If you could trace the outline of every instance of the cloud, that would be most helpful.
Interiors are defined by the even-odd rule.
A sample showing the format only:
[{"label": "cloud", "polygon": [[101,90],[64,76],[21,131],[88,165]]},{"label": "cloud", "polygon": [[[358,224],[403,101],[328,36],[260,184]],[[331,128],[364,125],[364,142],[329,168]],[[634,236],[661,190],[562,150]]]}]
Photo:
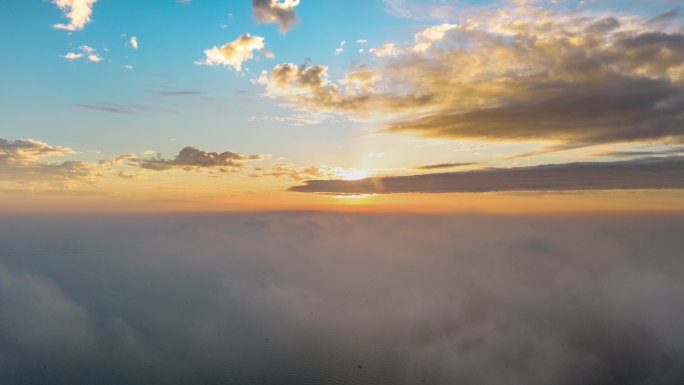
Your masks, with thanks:
[{"label": "cloud", "polygon": [[0,259],[0,357],[8,369],[0,371],[1,383],[62,383],[131,384],[206,383],[208,379],[243,379],[246,384],[288,383],[413,384],[514,384],[537,385],[600,384],[679,384],[684,376],[684,313],[683,217],[677,214],[532,216],[304,213],[283,213],[124,215],[0,216]]},{"label": "cloud", "polygon": [[204,51],[206,59],[194,62],[199,65],[204,65],[213,66],[218,65],[229,66],[238,71],[242,71],[242,64],[246,61],[253,59],[254,56],[253,51],[259,51],[269,58],[274,58],[273,54],[265,48],[264,37],[250,35],[249,32],[241,35],[234,41],[227,43],[220,47],[214,47]]},{"label": "cloud", "polygon": [[171,91],[159,91],[155,92],[159,95],[164,96],[195,96],[204,94],[204,92],[195,90],[173,90]]},{"label": "cloud", "polygon": [[143,111],[147,109],[146,107],[135,105],[123,105],[108,103],[104,103],[102,104],[74,104],[74,106],[79,108],[96,111],[107,112],[121,114],[131,114],[139,111]]},{"label": "cloud", "polygon": [[265,23],[279,23],[281,33],[286,33],[297,21],[297,16],[294,9],[300,4],[300,0],[252,0],[253,14],[258,21]]},{"label": "cloud", "polygon": [[423,170],[428,170],[437,169],[448,168],[460,167],[476,165],[480,164],[478,163],[468,163],[458,162],[454,162],[452,163],[442,163],[425,165],[416,167],[416,169]]},{"label": "cloud", "polygon": [[387,102],[398,108],[404,106],[408,108],[415,105],[430,102],[431,96],[419,94],[389,95],[377,99],[375,88],[383,78],[383,74],[370,68],[360,67],[348,73],[338,82],[333,81],[329,78],[327,66],[319,65],[308,66],[291,63],[283,63],[275,66],[271,72],[263,71],[257,81],[266,87],[266,95],[272,98],[278,98],[286,100],[291,108],[303,109],[313,114],[322,114],[340,111],[357,111],[359,116],[366,115],[372,111],[376,111],[372,106],[382,110]]},{"label": "cloud", "polygon": [[228,151],[220,153],[203,151],[192,147],[184,147],[174,159],[143,159],[138,162],[139,167],[150,170],[163,171],[172,169],[197,170],[205,168],[216,168],[222,171],[230,171],[244,168],[245,162],[262,160],[264,158],[259,155],[243,155]]},{"label": "cloud", "polygon": [[94,337],[88,314],[83,308],[64,295],[62,291],[52,282],[36,275],[12,272],[0,263],[0,337],[3,341],[0,356],[10,357],[20,351],[31,351],[40,357],[43,353],[57,354],[64,349],[92,348],[93,338]]},{"label": "cloud", "polygon": [[288,180],[297,182],[309,179],[332,179],[339,178],[347,174],[352,170],[338,167],[320,166],[298,167],[291,164],[283,163],[277,163],[267,167],[257,167],[249,176],[254,178],[265,177],[270,177],[283,178]]},{"label": "cloud", "polygon": [[373,54],[378,57],[393,56],[397,56],[399,53],[395,44],[393,43],[389,43],[377,48],[372,48],[368,50]]},{"label": "cloud", "polygon": [[93,47],[87,45],[83,45],[79,47],[80,53],[70,52],[62,56],[70,61],[77,60],[77,59],[86,58],[88,61],[97,63],[103,60],[103,59],[97,52]]},{"label": "cloud", "polygon": [[346,45],[346,41],[342,40],[344,41],[341,41],[339,47],[335,49],[335,55],[338,55],[343,53],[344,51],[344,46]]},{"label": "cloud", "polygon": [[671,157],[669,158],[651,158],[613,162],[592,162],[508,168],[495,168],[463,172],[441,173],[406,176],[390,176],[349,181],[339,180],[312,180],[303,185],[291,187],[288,191],[301,192],[337,194],[381,194],[404,193],[461,193],[517,191],[571,191],[594,190],[655,189],[684,189],[684,157]]},{"label": "cloud", "polygon": [[0,181],[20,183],[32,182],[79,181],[89,181],[94,175],[97,168],[94,164],[81,161],[49,162],[45,158],[56,158],[76,153],[70,147],[52,146],[46,143],[32,139],[10,141],[0,138]]},{"label": "cloud", "polygon": [[28,164],[44,158],[55,157],[61,157],[68,154],[73,154],[74,150],[68,147],[52,146],[40,141],[32,139],[10,141],[10,140],[0,138],[0,164],[6,164],[19,165]]},{"label": "cloud", "polygon": [[[342,83],[327,78],[327,67],[319,65],[301,69],[289,63],[279,65],[269,74],[261,75],[267,96],[284,99],[291,108],[308,110],[320,114],[336,114],[356,120],[372,120],[385,127],[385,131],[429,137],[505,141],[546,141],[573,148],[606,143],[684,141],[684,34],[676,29],[660,27],[636,16],[630,16],[554,11],[528,6],[508,9],[480,10],[463,22],[433,26],[416,33],[411,43],[391,42],[371,50],[379,59],[364,70],[377,74],[376,82],[362,93],[348,91]],[[320,76],[307,82],[301,78],[305,70]]]},{"label": "cloud", "polygon": [[138,49],[138,41],[136,36],[132,36],[130,39],[130,46],[134,49]]},{"label": "cloud", "polygon": [[684,154],[684,147],[677,147],[660,150],[641,150],[619,151],[610,151],[600,152],[589,154],[589,156],[596,157],[637,157],[654,156],[671,155],[675,155]]},{"label": "cloud", "polygon": [[68,24],[54,24],[53,27],[57,29],[72,31],[82,30],[86,24],[91,21],[92,7],[97,0],[53,0],[52,2],[63,11],[65,17],[71,20]]},{"label": "cloud", "polygon": [[680,9],[672,9],[654,17],[646,22],[649,24],[660,24],[667,23],[675,19],[679,16],[680,12]]},{"label": "cloud", "polygon": [[71,61],[72,60],[78,59],[83,57],[83,54],[81,53],[73,53],[72,52],[65,54],[63,57]]}]

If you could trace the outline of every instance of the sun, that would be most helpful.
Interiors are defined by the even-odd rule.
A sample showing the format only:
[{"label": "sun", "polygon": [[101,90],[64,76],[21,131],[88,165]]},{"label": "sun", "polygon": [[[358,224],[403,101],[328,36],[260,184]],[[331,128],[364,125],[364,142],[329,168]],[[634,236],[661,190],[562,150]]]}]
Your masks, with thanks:
[{"label": "sun", "polygon": [[366,169],[356,169],[352,168],[345,171],[344,175],[342,175],[342,179],[345,180],[358,180],[366,178],[370,175],[370,170]]}]

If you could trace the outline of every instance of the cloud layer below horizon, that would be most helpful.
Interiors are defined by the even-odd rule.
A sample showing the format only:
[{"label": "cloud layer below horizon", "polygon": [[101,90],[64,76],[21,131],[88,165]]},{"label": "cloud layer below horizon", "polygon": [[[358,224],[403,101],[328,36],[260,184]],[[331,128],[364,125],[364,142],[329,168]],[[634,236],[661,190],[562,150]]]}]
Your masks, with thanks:
[{"label": "cloud layer below horizon", "polygon": [[113,384],[187,383],[298,384],[321,383],[454,385],[458,383],[548,385],[601,385],[678,384],[684,376],[684,334],[680,325],[684,314],[684,265],[681,258],[683,217],[677,216],[634,215],[536,218],[465,215],[363,215],[294,213],[286,214],[115,216],[1,216],[0,226],[0,382],[20,385],[50,382]]}]

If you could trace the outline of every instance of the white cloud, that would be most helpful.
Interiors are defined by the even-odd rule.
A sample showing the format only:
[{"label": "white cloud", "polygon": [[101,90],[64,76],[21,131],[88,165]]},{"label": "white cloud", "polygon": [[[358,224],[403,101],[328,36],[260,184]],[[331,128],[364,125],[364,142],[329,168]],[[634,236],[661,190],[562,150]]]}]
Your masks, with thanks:
[{"label": "white cloud", "polygon": [[87,45],[83,45],[79,47],[80,53],[70,52],[62,56],[71,61],[78,60],[76,59],[86,58],[88,61],[97,63],[104,59],[95,51],[97,50],[92,47]]},{"label": "white cloud", "polygon": [[394,43],[389,43],[377,48],[371,48],[369,51],[377,57],[394,56],[399,55],[400,51],[396,46]]},{"label": "white cloud", "polygon": [[265,48],[264,38],[259,36],[254,36],[248,33],[240,35],[235,41],[227,43],[220,47],[215,46],[204,51],[206,59],[194,62],[199,65],[203,65],[214,66],[218,65],[229,66],[238,71],[242,71],[242,66],[244,62],[251,60],[254,56],[254,51],[259,51],[269,58],[273,58],[274,54]]},{"label": "white cloud", "polygon": [[83,54],[81,53],[76,53],[70,52],[64,55],[63,56],[63,57],[69,60],[73,60],[78,59],[83,57]]},{"label": "white cloud", "polygon": [[138,41],[136,36],[132,36],[130,39],[130,44],[133,49],[138,49]]},{"label": "white cloud", "polygon": [[53,27],[57,29],[61,29],[71,31],[82,30],[86,24],[91,21],[92,10],[93,4],[98,0],[53,0],[53,3],[63,11],[65,17],[71,21],[67,24],[54,24]]},{"label": "white cloud", "polygon": [[347,42],[344,39],[342,42],[341,40],[339,47],[335,49],[335,55],[338,55],[344,52],[344,46],[345,46]]}]

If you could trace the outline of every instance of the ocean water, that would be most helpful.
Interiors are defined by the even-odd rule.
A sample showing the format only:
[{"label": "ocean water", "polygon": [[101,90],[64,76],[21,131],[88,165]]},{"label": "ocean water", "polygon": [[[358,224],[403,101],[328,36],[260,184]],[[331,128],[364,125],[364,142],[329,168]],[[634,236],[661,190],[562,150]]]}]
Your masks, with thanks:
[{"label": "ocean water", "polygon": [[682,384],[684,371],[684,216],[664,215],[517,216],[302,213],[249,214],[77,215],[0,215],[0,385],[47,384],[493,384]]}]

